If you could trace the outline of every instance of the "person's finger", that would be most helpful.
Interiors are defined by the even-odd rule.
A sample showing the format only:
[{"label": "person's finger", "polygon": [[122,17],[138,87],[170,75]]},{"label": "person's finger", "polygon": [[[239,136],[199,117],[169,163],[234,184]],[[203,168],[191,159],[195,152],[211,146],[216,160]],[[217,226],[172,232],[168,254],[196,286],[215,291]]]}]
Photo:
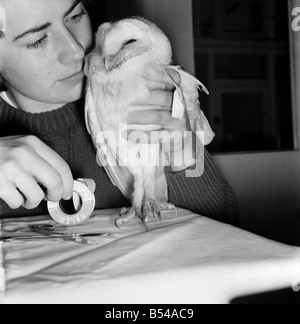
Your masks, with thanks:
[{"label": "person's finger", "polygon": [[27,175],[28,174],[23,173],[22,175],[19,175],[18,179],[17,188],[21,194],[22,194],[25,199],[24,203],[21,205],[25,208],[30,210],[35,208],[38,207],[45,197],[45,193],[36,181],[36,180]]},{"label": "person's finger", "polygon": [[[15,164],[7,170],[7,175],[10,182],[14,184],[17,188],[21,188],[23,194],[26,196],[28,185],[27,186],[28,177],[35,179],[35,182],[42,185],[45,190],[46,197],[48,200],[56,202],[62,199],[65,195],[64,182],[61,174],[57,170],[57,168],[52,166],[49,162],[50,158],[42,152],[43,157],[38,154],[37,150],[41,151],[40,147],[40,143],[32,147],[33,146],[23,146],[18,149],[17,153],[22,159],[21,161],[15,162]],[[49,148],[52,159],[54,152]]]},{"label": "person's finger", "polygon": [[9,183],[5,183],[5,191],[1,191],[0,196],[2,200],[6,202],[6,203],[11,209],[15,210],[20,208],[24,203],[24,198],[20,192],[11,184]]},{"label": "person's finger", "polygon": [[146,69],[146,70],[143,75],[144,79],[148,81],[152,81],[161,82],[168,84],[173,84],[174,81],[176,84],[180,84],[181,78],[179,72],[172,68],[168,67],[163,70],[164,69],[158,68],[152,68],[154,67]]},{"label": "person's finger", "polygon": [[137,111],[131,112],[128,115],[127,123],[130,125],[153,125],[164,126],[169,124],[172,118],[171,112],[167,110],[145,110],[141,111]]},{"label": "person's finger", "polygon": [[163,90],[167,91],[174,92],[176,88],[173,82],[169,79],[167,80],[169,81],[162,82],[164,81],[160,81],[146,80],[146,86],[151,90]]},{"label": "person's finger", "polygon": [[[143,77],[147,84],[149,88],[156,89],[166,89],[170,91],[174,91],[175,89],[174,81],[179,82],[180,82],[180,77],[178,72],[174,70],[170,69],[168,69],[164,70],[160,68],[158,69],[150,68],[146,70],[146,71],[143,75]],[[171,72],[168,71],[171,70]]]},{"label": "person's finger", "polygon": [[126,134],[126,140],[131,143],[142,144],[148,144],[152,145],[154,144],[182,142],[183,137],[181,133],[175,131],[170,134],[170,132],[166,130],[147,131],[129,130],[128,130]]},{"label": "person's finger", "polygon": [[[74,185],[74,180],[70,168],[66,162],[55,152],[45,144],[41,142],[34,147],[38,155],[43,159],[45,163],[40,162],[39,166],[42,170],[38,172],[37,177],[48,190],[48,197],[50,200],[57,201],[57,197],[60,196],[60,192],[59,187],[61,184],[63,191],[63,196],[66,200],[72,197]],[[58,189],[58,193],[54,192]]]},{"label": "person's finger", "polygon": [[35,159],[32,163],[35,171],[31,174],[37,181],[39,183],[44,187],[46,191],[45,196],[46,200],[54,202],[57,202],[64,198],[67,199],[71,197],[73,192],[73,186],[70,194],[65,192],[65,187],[63,177],[53,166],[43,159],[39,158],[40,159]]},{"label": "person's finger", "polygon": [[151,106],[164,108],[171,109],[173,102],[173,92],[168,91],[164,90],[151,90],[150,89],[149,94],[146,98],[140,98],[135,102],[131,105],[130,110],[137,110],[146,105],[147,106]]}]

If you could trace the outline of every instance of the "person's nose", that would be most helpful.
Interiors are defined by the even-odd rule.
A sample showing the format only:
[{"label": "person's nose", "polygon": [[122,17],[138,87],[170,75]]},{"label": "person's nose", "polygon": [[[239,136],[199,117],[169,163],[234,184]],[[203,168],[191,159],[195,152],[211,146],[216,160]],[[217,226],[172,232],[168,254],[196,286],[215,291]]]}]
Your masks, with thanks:
[{"label": "person's nose", "polygon": [[64,29],[60,38],[60,45],[59,43],[60,50],[58,56],[59,62],[63,64],[72,64],[83,61],[83,60],[85,56],[85,51],[83,47],[80,43],[76,38],[76,36],[71,33],[68,29]]}]

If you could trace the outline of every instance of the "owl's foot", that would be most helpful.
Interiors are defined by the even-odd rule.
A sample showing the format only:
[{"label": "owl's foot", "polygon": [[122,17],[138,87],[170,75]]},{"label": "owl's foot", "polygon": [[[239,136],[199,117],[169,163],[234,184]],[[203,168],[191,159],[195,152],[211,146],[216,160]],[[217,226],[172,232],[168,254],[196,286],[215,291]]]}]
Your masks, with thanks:
[{"label": "owl's foot", "polygon": [[137,217],[142,223],[146,230],[147,231],[149,231],[149,229],[142,215],[142,209],[138,207],[134,207],[130,208],[123,208],[120,213],[120,217],[118,217],[115,221],[115,226],[120,229],[123,224],[126,223],[132,219]]},{"label": "owl's foot", "polygon": [[141,222],[146,230],[146,231],[150,231],[146,223],[149,219],[151,215],[154,218],[159,217],[161,220],[161,211],[172,210],[174,209],[176,212],[176,218],[178,215],[178,210],[176,206],[170,203],[164,202],[160,202],[153,200],[148,199],[144,204],[143,208],[137,207],[127,208],[123,208],[120,213],[120,217],[115,220],[115,226],[120,229],[122,225],[128,222],[134,218],[138,218]]},{"label": "owl's foot", "polygon": [[159,217],[161,220],[161,211],[172,210],[174,209],[176,212],[176,218],[178,215],[178,210],[176,206],[170,203],[164,202],[160,202],[153,200],[150,199],[146,201],[146,202],[143,209],[143,214],[142,216],[145,222],[149,219],[149,216],[152,216],[154,218]]}]

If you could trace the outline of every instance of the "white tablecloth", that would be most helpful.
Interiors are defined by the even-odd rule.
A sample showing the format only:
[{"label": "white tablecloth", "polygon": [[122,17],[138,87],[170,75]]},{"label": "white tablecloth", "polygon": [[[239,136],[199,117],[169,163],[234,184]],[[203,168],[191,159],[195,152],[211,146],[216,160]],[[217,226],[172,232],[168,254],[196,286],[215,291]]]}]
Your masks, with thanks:
[{"label": "white tablecloth", "polygon": [[[137,221],[125,225],[121,232],[113,224],[119,210],[98,211],[85,225],[67,230],[73,232],[86,232],[97,231],[115,233],[115,238],[92,238],[98,245],[88,246],[67,242],[49,240],[36,242],[6,243],[1,245],[0,272],[0,289],[6,287],[6,293],[0,293],[0,303],[92,303],[173,304],[227,303],[236,297],[290,287],[295,280],[300,277],[300,248],[288,246],[271,241],[236,228],[209,219],[181,209],[176,219],[172,213],[164,214],[162,221],[156,220],[150,223],[151,231],[147,233]],[[29,224],[50,223],[49,217],[20,219],[2,220],[2,231],[25,231]]]}]

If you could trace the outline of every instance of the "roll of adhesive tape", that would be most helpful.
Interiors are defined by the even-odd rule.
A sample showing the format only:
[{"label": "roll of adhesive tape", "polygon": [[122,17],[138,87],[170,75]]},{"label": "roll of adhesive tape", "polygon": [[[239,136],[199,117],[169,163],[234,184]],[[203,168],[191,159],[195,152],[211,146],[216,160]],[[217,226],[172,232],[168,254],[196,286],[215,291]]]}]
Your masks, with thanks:
[{"label": "roll of adhesive tape", "polygon": [[[95,182],[90,179],[79,179],[76,181],[74,181],[74,197],[81,198],[81,208],[76,214],[72,215],[67,214],[63,212],[60,206],[60,202],[56,203],[48,202],[48,210],[50,215],[55,221],[61,225],[68,227],[77,226],[85,222],[89,219],[93,212],[95,208],[95,198],[94,194],[96,187]],[[76,205],[79,206],[78,202],[75,202]]]}]

